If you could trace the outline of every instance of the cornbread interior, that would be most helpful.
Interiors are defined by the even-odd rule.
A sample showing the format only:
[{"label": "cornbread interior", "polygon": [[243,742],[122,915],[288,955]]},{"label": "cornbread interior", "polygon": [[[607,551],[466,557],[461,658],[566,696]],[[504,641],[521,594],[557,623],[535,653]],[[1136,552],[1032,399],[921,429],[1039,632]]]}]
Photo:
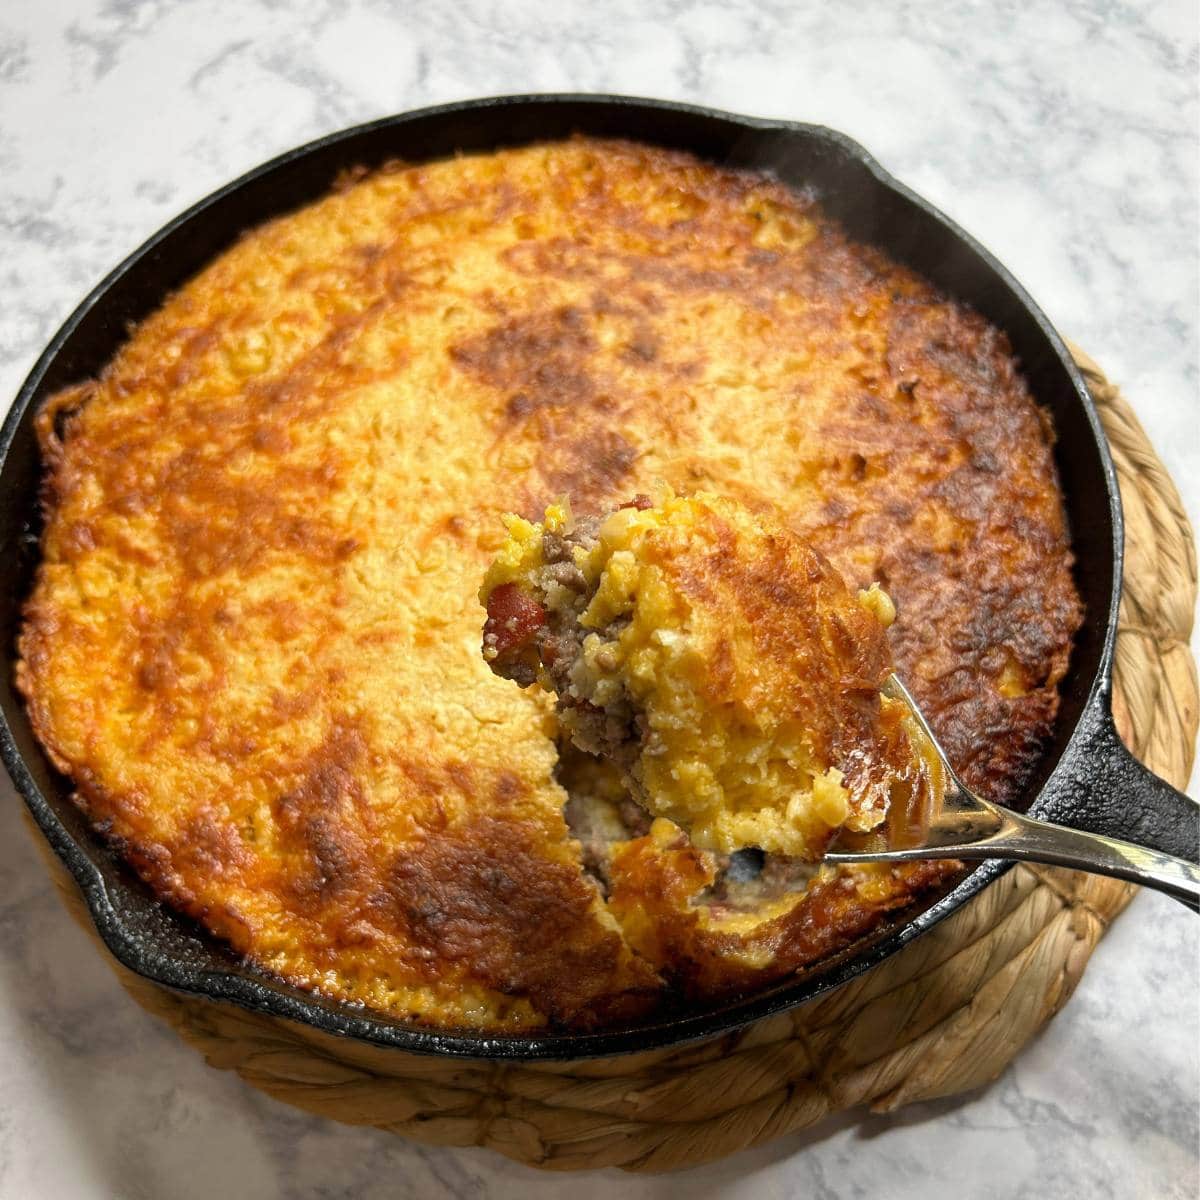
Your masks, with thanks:
[{"label": "cornbread interior", "polygon": [[788,525],[823,553],[854,588],[880,582],[900,613],[888,636],[895,660],[967,782],[1000,802],[1017,797],[1051,728],[1079,610],[1048,428],[1001,333],[877,250],[851,242],[811,196],[655,147],[580,139],[359,174],[316,203],[251,231],[144,320],[106,370],[54,398],[38,419],[46,466],[41,560],[20,635],[17,679],[39,738],[91,821],[159,894],[267,971],[330,996],[430,1024],[499,1030],[610,1027],[667,1005],[694,1005],[764,985],[848,944],[941,877],[936,865],[821,871],[726,902],[741,871],[670,833],[625,828],[607,853],[601,882],[585,866],[596,844],[567,825],[581,795],[613,791],[595,763],[567,761],[550,698],[494,677],[479,654],[479,580],[503,539],[502,512],[534,518],[565,493],[585,519],[662,480],[682,494],[711,490]]}]

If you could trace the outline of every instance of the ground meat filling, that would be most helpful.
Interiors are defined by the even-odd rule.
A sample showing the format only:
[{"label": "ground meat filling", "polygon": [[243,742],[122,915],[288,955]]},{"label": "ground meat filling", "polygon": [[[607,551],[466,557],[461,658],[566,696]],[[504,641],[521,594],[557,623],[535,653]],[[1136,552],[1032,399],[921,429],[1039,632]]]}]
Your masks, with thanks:
[{"label": "ground meat filling", "polygon": [[598,538],[599,518],[581,518],[569,532],[544,531],[542,539],[543,565],[539,570],[537,588],[541,602],[514,584],[501,585],[489,595],[484,633],[484,652],[496,672],[526,688],[537,680],[539,664],[548,675],[560,712],[570,711],[569,721],[574,740],[581,749],[629,768],[636,758],[646,729],[628,698],[616,698],[602,708],[592,703],[580,673],[583,639],[594,634],[603,641],[616,641],[626,622],[624,618],[598,630],[582,628],[578,622],[592,595],[574,556],[575,548],[590,549]]},{"label": "ground meat filling", "polygon": [[609,865],[614,845],[647,834],[652,819],[619,779],[618,768],[629,767],[637,756],[642,723],[625,697],[600,708],[586,698],[586,688],[577,675],[584,638],[593,634],[606,641],[616,641],[625,620],[599,630],[584,629],[578,621],[593,593],[575,559],[575,548],[589,550],[598,538],[599,518],[580,518],[569,532],[545,531],[542,536],[542,559],[535,583],[537,597],[516,584],[502,584],[488,596],[483,651],[495,672],[525,688],[534,684],[542,670],[549,677],[560,713],[570,713],[559,740],[559,762],[555,776],[568,795],[563,817],[581,846],[584,869],[607,896]]},{"label": "ground meat filling", "polygon": [[560,710],[570,710],[571,735],[577,746],[586,752],[610,760],[623,769],[631,768],[638,755],[646,732],[645,722],[626,695],[614,698],[600,708],[590,700],[582,665],[583,641],[591,635],[615,644],[627,622],[625,617],[599,629],[583,628],[578,620],[593,596],[573,556],[576,546],[588,551],[598,540],[599,521],[595,518],[581,519],[569,533],[544,533],[542,585],[548,606],[546,632],[540,636],[540,655],[558,700]]},{"label": "ground meat filling", "polygon": [[604,896],[608,895],[611,856],[616,845],[645,835],[649,830],[651,819],[649,813],[630,794],[612,764],[581,751],[564,735],[559,747],[559,762],[555,772],[556,778],[568,795],[563,814],[573,837],[579,842],[584,869],[595,882]]},{"label": "ground meat filling", "polygon": [[483,637],[483,652],[497,673],[525,688],[537,681],[539,661],[535,635],[546,624],[546,611],[535,599],[515,584],[509,583],[496,588],[489,597]]}]

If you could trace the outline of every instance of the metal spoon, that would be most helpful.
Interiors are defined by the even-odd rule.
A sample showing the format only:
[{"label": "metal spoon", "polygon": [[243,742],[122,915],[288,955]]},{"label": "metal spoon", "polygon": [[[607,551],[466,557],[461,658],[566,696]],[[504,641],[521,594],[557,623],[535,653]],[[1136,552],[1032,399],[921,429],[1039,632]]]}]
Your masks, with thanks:
[{"label": "metal spoon", "polygon": [[962,783],[906,687],[893,672],[884,683],[883,694],[908,706],[914,719],[926,735],[944,770],[945,790],[939,811],[931,813],[920,844],[877,850],[834,849],[824,856],[827,862],[886,862],[920,859],[1009,859],[1042,862],[1120,878],[1163,891],[1200,913],[1200,867],[1198,863],[1099,834],[1082,831],[1024,816],[977,796]]}]

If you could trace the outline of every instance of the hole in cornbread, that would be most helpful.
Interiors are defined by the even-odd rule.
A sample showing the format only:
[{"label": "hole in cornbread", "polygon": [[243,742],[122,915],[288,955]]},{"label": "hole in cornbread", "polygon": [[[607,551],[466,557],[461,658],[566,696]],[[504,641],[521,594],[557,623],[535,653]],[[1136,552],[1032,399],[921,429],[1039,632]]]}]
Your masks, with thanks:
[{"label": "hole in cornbread", "polygon": [[[574,519],[566,501],[547,508],[544,524],[508,518],[509,536],[480,591],[489,612],[482,651],[495,672],[527,686],[535,680],[554,694],[562,731],[580,751],[611,763],[631,796],[667,826],[651,830],[664,843],[681,827],[716,870],[722,896],[755,878],[758,892],[782,878],[793,888],[805,879],[789,867],[752,870],[755,859],[728,857],[744,847],[757,847],[783,858],[816,862],[841,829],[864,834],[884,824],[890,805],[926,788],[926,774],[902,708],[879,691],[891,665],[885,630],[895,617],[890,599],[876,587],[855,594],[833,567],[795,534],[733,501],[706,493],[680,498],[664,486],[656,503],[642,497],[603,518]],[[593,863],[601,861],[593,842],[594,813],[578,813]]]}]

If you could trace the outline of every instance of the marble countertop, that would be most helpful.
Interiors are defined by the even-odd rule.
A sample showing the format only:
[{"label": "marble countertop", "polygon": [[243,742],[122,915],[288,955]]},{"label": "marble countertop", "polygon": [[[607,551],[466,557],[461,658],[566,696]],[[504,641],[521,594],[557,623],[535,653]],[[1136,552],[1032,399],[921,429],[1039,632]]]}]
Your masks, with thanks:
[{"label": "marble countertop", "polygon": [[[1131,398],[1195,518],[1200,515],[1197,202],[1197,35],[1193,0],[1135,3],[1100,0],[1053,6],[970,3],[793,6],[773,0],[615,2],[390,4],[383,0],[216,0],[67,0],[0,7],[0,396],[11,397],[52,331],[101,275],[170,216],[235,175],[289,146],[375,116],[451,99],[516,91],[591,90],[659,96],[829,124],[849,134],[988,245],[1023,281],[1061,331],[1094,353]],[[0,1198],[413,1197],[668,1197],[684,1190],[701,1198],[1194,1197],[1200,1193],[1200,922],[1160,896],[1141,896],[1102,943],[1073,1001],[997,1083],[978,1094],[877,1117],[853,1115],[680,1177],[633,1179],[611,1172],[547,1178],[480,1151],[435,1150],[300,1115],[215,1070],[130,1001],[54,895],[5,779],[0,803]]]}]

